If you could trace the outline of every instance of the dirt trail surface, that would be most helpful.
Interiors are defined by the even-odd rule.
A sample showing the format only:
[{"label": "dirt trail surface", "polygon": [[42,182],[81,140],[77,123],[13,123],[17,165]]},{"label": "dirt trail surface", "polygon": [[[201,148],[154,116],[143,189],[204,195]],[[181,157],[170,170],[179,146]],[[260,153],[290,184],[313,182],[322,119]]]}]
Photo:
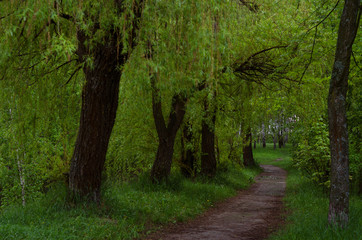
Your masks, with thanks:
[{"label": "dirt trail surface", "polygon": [[170,240],[174,239],[191,240],[199,239],[218,240],[240,239],[251,240],[255,240],[264,239],[272,232],[283,222],[282,213],[283,206],[282,201],[285,192],[286,182],[286,171],[278,167],[270,165],[262,165],[264,172],[257,177],[255,183],[247,190],[242,191],[236,196],[216,205],[216,206],[195,219],[185,223],[181,223],[169,226],[162,230],[146,237],[146,239],[157,239]]}]

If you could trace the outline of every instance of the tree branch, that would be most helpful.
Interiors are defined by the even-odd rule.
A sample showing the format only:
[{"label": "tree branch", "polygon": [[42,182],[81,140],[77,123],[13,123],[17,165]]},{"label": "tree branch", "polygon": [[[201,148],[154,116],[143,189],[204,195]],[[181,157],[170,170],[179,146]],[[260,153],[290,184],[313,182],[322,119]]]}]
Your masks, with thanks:
[{"label": "tree branch", "polygon": [[304,76],[312,61],[313,54],[315,46],[316,39],[317,33],[317,26],[315,29],[315,34],[314,36],[312,49],[310,57],[308,62],[305,68],[299,81],[299,83],[301,82]]},{"label": "tree branch", "polygon": [[259,10],[259,6],[254,2],[249,2],[245,0],[239,0],[239,3],[244,6],[246,6],[249,10],[253,12],[257,12]]},{"label": "tree branch", "polygon": [[318,23],[314,26],[312,28],[308,29],[306,33],[307,33],[313,29],[316,28],[328,18],[336,8],[338,5],[340,1],[340,0],[337,1],[337,2],[331,11]]}]

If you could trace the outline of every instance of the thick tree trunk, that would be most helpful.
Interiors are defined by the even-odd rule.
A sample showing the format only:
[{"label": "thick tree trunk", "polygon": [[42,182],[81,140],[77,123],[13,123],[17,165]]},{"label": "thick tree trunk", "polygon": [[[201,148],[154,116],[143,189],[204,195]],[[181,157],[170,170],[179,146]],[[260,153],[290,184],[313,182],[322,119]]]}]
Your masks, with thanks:
[{"label": "thick tree trunk", "polygon": [[171,134],[167,132],[162,136],[164,137],[159,137],[159,144],[156,156],[151,172],[151,177],[153,181],[158,182],[165,180],[169,176],[172,164],[172,159],[174,150],[174,146],[176,135]]},{"label": "thick tree trunk", "polygon": [[180,127],[183,120],[185,114],[185,110],[186,98],[181,96],[181,94],[174,95],[172,99],[172,103],[167,126],[164,119],[162,111],[162,105],[159,90],[156,85],[156,77],[152,75],[151,79],[152,93],[152,100],[153,114],[156,128],[158,135],[159,140],[159,144],[157,153],[156,158],[152,167],[151,171],[151,175],[152,181],[157,182],[167,179],[170,173],[172,162],[172,158],[174,149],[174,145],[177,132]]},{"label": "thick tree trunk", "polygon": [[348,224],[349,206],[349,167],[348,144],[348,135],[346,113],[346,96],[348,88],[348,80],[350,60],[352,50],[352,46],[356,35],[359,23],[357,19],[360,0],[346,0],[340,22],[335,58],[330,83],[330,87],[328,99],[328,113],[329,123],[330,145],[331,154],[330,197],[328,220],[330,224],[344,227]]},{"label": "thick tree trunk", "polygon": [[201,149],[202,153],[201,158],[201,174],[211,177],[215,176],[217,164],[215,154],[215,133],[216,111],[216,106],[210,106],[210,103],[205,98],[204,103],[205,116],[202,121],[202,138]]},{"label": "thick tree trunk", "polygon": [[181,171],[184,176],[188,178],[193,177],[194,173],[195,153],[194,150],[189,148],[188,146],[192,143],[192,139],[193,135],[192,132],[191,125],[188,121],[183,127],[183,134],[181,140]]},{"label": "thick tree trunk", "polygon": [[252,139],[251,130],[249,127],[245,136],[243,150],[243,162],[245,167],[249,167],[256,166],[255,159],[254,161],[252,150]]},{"label": "thick tree trunk", "polygon": [[[94,201],[100,201],[100,191],[102,172],[105,160],[109,140],[114,123],[118,104],[119,85],[121,74],[117,67],[119,66],[117,50],[117,42],[115,37],[111,37],[104,45],[97,46],[94,55],[94,65],[92,68],[86,65],[83,70],[85,74],[86,81],[82,93],[82,104],[79,129],[74,152],[71,162],[69,180],[69,187],[73,197],[82,196]],[[89,52],[84,43],[88,40],[84,32],[78,32],[78,37],[79,43],[78,50],[78,54],[81,58]]]},{"label": "thick tree trunk", "polygon": [[[103,43],[99,43],[90,47],[92,36],[98,29],[99,25],[95,23],[93,31],[90,35],[80,30],[77,32],[78,44],[77,52],[80,62],[85,62],[87,56],[91,54],[93,62],[91,67],[85,63],[83,70],[85,77],[85,83],[82,93],[82,104],[79,130],[71,163],[69,177],[69,187],[72,200],[75,201],[78,197],[87,198],[92,201],[99,202],[102,173],[109,141],[112,130],[115,120],[118,103],[119,85],[121,74],[119,67],[124,65],[128,58],[128,54],[121,54],[123,50],[123,45],[119,43],[121,38],[116,29],[103,39]],[[143,7],[143,0],[133,1],[131,22],[132,26],[127,38],[129,49],[133,49],[136,44],[135,40]],[[121,1],[115,1],[115,5],[121,13],[124,9]]]}]

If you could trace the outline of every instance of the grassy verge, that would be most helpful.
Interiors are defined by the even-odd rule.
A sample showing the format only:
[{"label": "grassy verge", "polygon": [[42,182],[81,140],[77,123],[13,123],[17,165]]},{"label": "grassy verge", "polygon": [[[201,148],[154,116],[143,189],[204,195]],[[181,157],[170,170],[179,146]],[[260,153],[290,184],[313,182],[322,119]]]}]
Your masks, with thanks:
[{"label": "grassy verge", "polygon": [[70,207],[65,204],[66,191],[64,187],[58,186],[51,189],[45,197],[36,202],[30,203],[25,207],[19,206],[13,206],[5,208],[0,212],[0,239],[125,239],[131,239],[136,238],[149,229],[155,229],[160,226],[167,223],[189,219],[201,213],[216,202],[235,195],[239,189],[248,187],[259,170],[242,169],[230,166],[229,171],[219,172],[214,180],[198,179],[193,181],[182,178],[179,174],[174,173],[167,184],[156,186],[150,183],[148,176],[144,176],[133,182],[120,184],[109,184],[104,187],[102,207],[85,205],[76,207]]},{"label": "grassy verge", "polygon": [[[353,194],[350,199],[350,225],[344,230],[337,228],[328,226],[327,220],[329,197],[325,190],[320,187],[315,185],[308,179],[302,176],[296,169],[292,167],[291,159],[288,153],[288,148],[272,150],[272,145],[268,145],[266,149],[257,148],[255,152],[255,157],[260,163],[267,164],[271,164],[282,167],[288,171],[287,186],[286,196],[284,200],[289,213],[286,219],[287,223],[284,227],[270,238],[273,240],[310,240],[351,240],[362,239],[362,198]],[[276,158],[282,158],[282,161],[275,161]]]}]

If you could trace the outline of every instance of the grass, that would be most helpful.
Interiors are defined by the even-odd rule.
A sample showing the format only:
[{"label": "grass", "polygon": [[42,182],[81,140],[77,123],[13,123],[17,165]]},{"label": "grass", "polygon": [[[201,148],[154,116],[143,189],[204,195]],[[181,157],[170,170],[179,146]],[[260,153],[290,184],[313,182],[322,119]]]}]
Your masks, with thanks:
[{"label": "grass", "polygon": [[103,186],[103,201],[100,207],[86,204],[75,207],[70,207],[65,203],[66,191],[64,186],[54,186],[40,201],[29,203],[26,207],[18,206],[5,207],[0,213],[0,239],[126,239],[138,238],[149,231],[154,230],[165,224],[192,218],[204,211],[215,203],[236,194],[239,189],[248,187],[259,170],[241,169],[230,166],[229,171],[219,172],[214,180],[198,179],[193,181],[185,179],[178,173],[173,173],[168,183],[153,186],[147,175],[142,176],[136,181],[120,184],[108,183]]},{"label": "grass", "polygon": [[[289,148],[272,150],[272,145],[268,145],[266,149],[257,148],[254,155],[259,162],[263,164],[271,164],[282,167],[288,171],[287,186],[286,196],[284,201],[289,213],[286,219],[287,224],[279,231],[269,238],[272,240],[323,240],[358,240],[362,239],[362,201],[361,197],[353,194],[350,199],[350,221],[348,227],[344,229],[328,226],[327,218],[328,212],[329,197],[325,190],[320,187],[312,183],[309,179],[302,176],[299,171],[292,167],[290,155],[288,154]],[[273,161],[277,158],[282,158],[282,161]]]}]

